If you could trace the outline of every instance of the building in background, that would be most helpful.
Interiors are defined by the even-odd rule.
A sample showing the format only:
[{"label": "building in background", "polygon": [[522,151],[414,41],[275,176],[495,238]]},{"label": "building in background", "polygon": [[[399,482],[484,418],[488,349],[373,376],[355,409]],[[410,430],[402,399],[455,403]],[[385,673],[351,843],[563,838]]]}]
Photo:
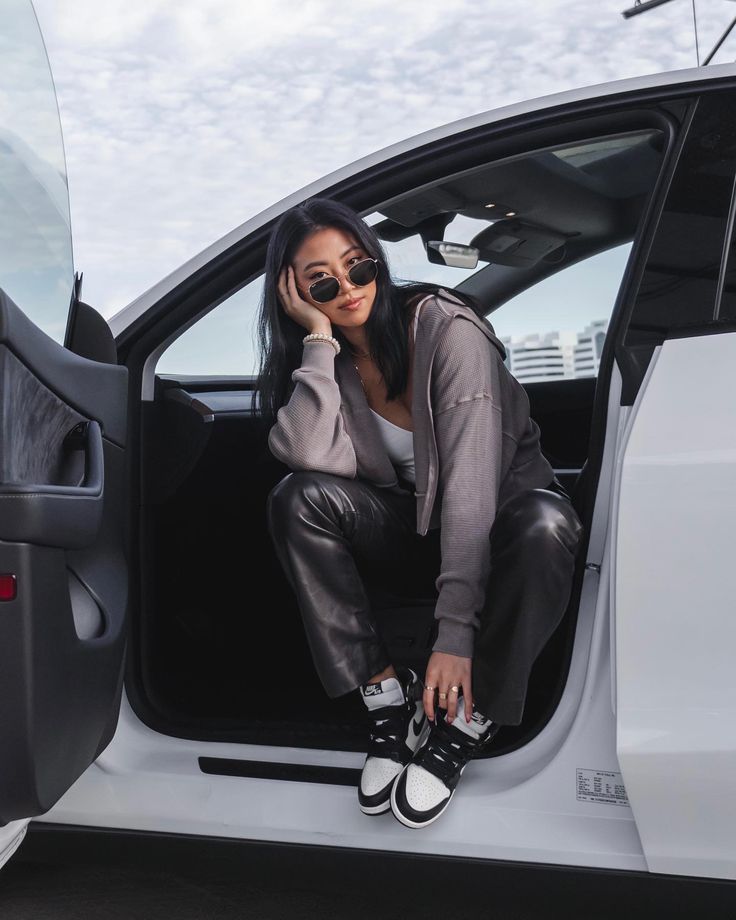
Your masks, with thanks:
[{"label": "building in background", "polygon": [[569,378],[597,376],[608,320],[599,320],[591,323],[580,332],[568,331],[552,331],[542,334],[530,334],[523,336],[499,336],[507,351],[506,364],[509,369],[520,382],[537,382]]},{"label": "building in background", "polygon": [[589,376],[597,376],[608,323],[605,319],[590,323],[579,335],[574,354],[574,377]]}]

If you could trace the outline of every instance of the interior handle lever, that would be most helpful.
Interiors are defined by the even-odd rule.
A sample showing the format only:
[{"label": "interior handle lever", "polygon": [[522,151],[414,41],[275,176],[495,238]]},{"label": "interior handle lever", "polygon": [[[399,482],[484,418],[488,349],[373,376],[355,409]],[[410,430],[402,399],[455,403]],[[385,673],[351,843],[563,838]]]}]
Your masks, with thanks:
[{"label": "interior handle lever", "polygon": [[89,437],[89,427],[90,421],[84,420],[73,426],[64,438],[63,443],[64,450],[71,451],[82,450],[86,449]]}]

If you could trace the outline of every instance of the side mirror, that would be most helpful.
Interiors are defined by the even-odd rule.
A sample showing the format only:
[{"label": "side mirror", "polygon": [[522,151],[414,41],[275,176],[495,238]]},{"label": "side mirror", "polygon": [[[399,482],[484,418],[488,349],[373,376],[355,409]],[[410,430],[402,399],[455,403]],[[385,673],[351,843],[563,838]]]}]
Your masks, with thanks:
[{"label": "side mirror", "polygon": [[479,249],[471,246],[437,240],[431,240],[426,243],[426,249],[428,260],[432,263],[461,268],[472,269],[477,266],[479,255]]}]

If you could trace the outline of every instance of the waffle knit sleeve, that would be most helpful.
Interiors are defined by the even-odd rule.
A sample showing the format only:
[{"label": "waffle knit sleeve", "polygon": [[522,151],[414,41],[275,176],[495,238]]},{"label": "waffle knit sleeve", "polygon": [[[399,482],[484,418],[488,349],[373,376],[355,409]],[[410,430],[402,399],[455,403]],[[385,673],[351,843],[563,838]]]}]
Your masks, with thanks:
[{"label": "waffle knit sleeve", "polygon": [[295,385],[288,402],[277,411],[277,418],[268,435],[268,445],[272,454],[292,470],[312,470],[331,473],[351,478],[356,477],[357,463],[353,444],[345,429],[340,411],[341,395],[335,376],[334,360],[336,353],[331,343],[311,341],[304,344],[301,365],[292,372],[291,379]]},{"label": "waffle knit sleeve", "polygon": [[502,451],[502,417],[497,401],[500,355],[484,334],[471,322],[458,315],[449,322],[437,350],[432,372],[432,402],[439,463],[439,483],[441,494],[441,568],[435,583],[438,593],[434,616],[439,622],[434,650],[472,658],[490,567],[490,532],[497,509]]}]

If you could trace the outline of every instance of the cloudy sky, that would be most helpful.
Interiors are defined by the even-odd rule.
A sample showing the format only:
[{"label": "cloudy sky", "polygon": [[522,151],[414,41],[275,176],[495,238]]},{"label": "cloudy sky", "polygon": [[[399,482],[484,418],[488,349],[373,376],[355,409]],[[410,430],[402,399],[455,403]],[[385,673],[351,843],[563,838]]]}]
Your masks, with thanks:
[{"label": "cloudy sky", "polygon": [[[692,0],[680,0],[625,21],[620,12],[634,0],[376,0],[356,5],[334,0],[269,0],[248,4],[233,0],[34,0],[56,83],[65,141],[77,270],[84,270],[84,298],[108,317],[197,252],[262,209],[325,174],[364,155],[432,127],[506,104],[568,88],[696,65]],[[731,0],[696,0],[702,58],[736,12]],[[721,63],[736,57],[736,35],[714,60]]]}]

